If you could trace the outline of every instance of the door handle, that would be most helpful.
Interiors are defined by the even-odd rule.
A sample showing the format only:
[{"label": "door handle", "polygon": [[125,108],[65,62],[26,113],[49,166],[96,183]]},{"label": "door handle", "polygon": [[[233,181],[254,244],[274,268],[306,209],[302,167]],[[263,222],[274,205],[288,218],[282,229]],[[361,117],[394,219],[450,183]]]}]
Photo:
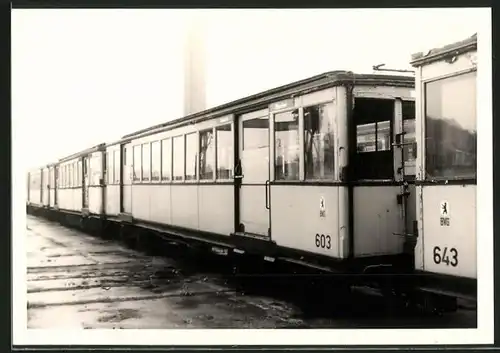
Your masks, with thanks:
[{"label": "door handle", "polygon": [[265,193],[266,205],[266,209],[270,210],[269,198],[270,200],[270,180],[266,180],[265,185]]}]

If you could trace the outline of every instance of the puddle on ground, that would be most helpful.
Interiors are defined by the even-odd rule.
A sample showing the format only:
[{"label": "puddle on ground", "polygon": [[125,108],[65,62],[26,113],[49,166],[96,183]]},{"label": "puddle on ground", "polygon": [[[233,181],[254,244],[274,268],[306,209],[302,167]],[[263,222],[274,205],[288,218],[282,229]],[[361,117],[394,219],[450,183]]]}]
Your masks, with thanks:
[{"label": "puddle on ground", "polygon": [[124,320],[141,318],[141,316],[139,310],[133,309],[120,309],[115,312],[110,313],[100,317],[97,322],[120,322]]}]

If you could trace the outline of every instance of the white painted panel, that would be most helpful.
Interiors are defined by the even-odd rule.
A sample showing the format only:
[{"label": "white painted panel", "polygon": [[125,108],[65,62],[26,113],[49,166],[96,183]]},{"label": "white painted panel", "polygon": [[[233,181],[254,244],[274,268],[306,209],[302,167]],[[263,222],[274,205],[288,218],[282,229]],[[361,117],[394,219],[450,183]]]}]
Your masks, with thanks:
[{"label": "white painted panel", "polygon": [[101,214],[102,210],[102,189],[101,187],[97,187],[93,186],[95,187],[89,187],[89,212],[95,214]]},{"label": "white painted panel", "polygon": [[424,81],[435,78],[448,75],[473,68],[475,65],[472,58],[477,55],[477,51],[475,50],[467,53],[464,53],[458,56],[456,61],[452,63],[448,63],[442,60],[434,62],[421,67],[421,80]]},{"label": "white painted panel", "polygon": [[333,100],[336,94],[335,91],[336,88],[328,88],[330,89],[323,90],[298,97],[298,104],[301,106],[309,106],[322,103],[334,101]]},{"label": "white painted panel", "polygon": [[[423,230],[418,240],[423,251],[423,262],[422,266],[425,271],[472,278],[477,278],[476,211],[476,185],[434,185],[423,187]],[[449,226],[441,226],[441,205],[445,201],[449,219]],[[434,263],[434,247],[438,247],[442,250],[437,252],[440,257],[448,257],[448,262]],[[446,255],[443,254],[446,247]]]},{"label": "white painted panel", "polygon": [[40,199],[40,190],[36,189],[30,189],[30,198],[29,196],[30,203],[37,205],[41,204]]},{"label": "white painted panel", "polygon": [[148,189],[150,194],[150,211],[149,220],[159,223],[166,224],[171,224],[171,208],[170,189],[170,185],[167,184],[163,185],[158,185],[142,186]]},{"label": "white painted panel", "polygon": [[402,252],[404,239],[402,236],[398,235],[403,233],[404,227],[401,207],[397,204],[397,196],[401,190],[398,186],[360,186],[354,188],[354,255],[359,257],[366,256],[398,254]]},{"label": "white painted panel", "polygon": [[70,190],[72,190],[73,205],[73,209],[77,211],[81,211],[82,209],[83,199],[82,188],[75,188]]},{"label": "white painted panel", "polygon": [[173,184],[171,187],[171,196],[172,218],[172,225],[192,229],[198,229],[198,188],[196,184],[188,185],[190,184]]},{"label": "white painted panel", "polygon": [[50,207],[54,207],[55,203],[54,204],[55,200],[55,189],[50,189],[50,194],[49,201]]},{"label": "white painted panel", "polygon": [[[339,258],[339,249],[344,247],[339,236],[338,210],[339,206],[339,188],[331,186],[298,186],[272,185],[271,190],[271,239],[281,246],[320,254],[336,258]],[[325,239],[325,247],[316,247],[316,234],[330,236],[329,240]],[[320,217],[321,203],[322,197],[326,217]]]},{"label": "white painted panel", "polygon": [[198,187],[199,213],[199,230],[225,235],[228,235],[234,231],[234,185],[201,185]]},{"label": "white painted panel", "polygon": [[414,100],[415,89],[411,88],[390,86],[363,86],[354,86],[354,92],[355,97],[374,98],[387,98],[385,99],[401,98],[405,100]]},{"label": "white painted panel", "polygon": [[148,187],[149,189],[150,185],[143,185],[137,184],[132,186],[132,213],[133,217],[138,219],[145,220],[149,220],[150,216],[150,200]]},{"label": "white painted panel", "polygon": [[264,183],[260,185],[242,185],[240,189],[240,222],[244,224],[246,232],[268,236],[269,220],[269,213],[266,207],[266,186]]},{"label": "white painted panel", "polygon": [[120,186],[118,185],[107,185],[106,188],[106,214],[111,215],[118,215],[120,210]]}]

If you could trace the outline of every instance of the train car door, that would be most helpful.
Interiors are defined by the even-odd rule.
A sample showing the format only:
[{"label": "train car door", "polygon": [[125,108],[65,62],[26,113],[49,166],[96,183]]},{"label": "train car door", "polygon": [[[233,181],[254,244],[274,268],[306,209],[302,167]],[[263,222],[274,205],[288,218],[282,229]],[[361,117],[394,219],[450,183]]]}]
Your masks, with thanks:
[{"label": "train car door", "polygon": [[88,209],[89,193],[89,158],[87,157],[83,157],[82,160],[83,171],[82,186],[82,208],[87,209]]},{"label": "train car door", "polygon": [[125,213],[132,214],[132,153],[131,144],[127,144],[125,145],[121,145],[120,156],[121,161],[120,166],[120,171],[121,175],[120,182],[120,186],[121,190],[120,195],[120,212]]},{"label": "train car door", "polygon": [[241,115],[238,120],[238,153],[239,159],[235,174],[235,179],[239,179],[238,185],[239,189],[239,214],[237,214],[238,233],[266,238],[270,236],[270,208],[269,181],[270,177],[269,164],[269,156],[270,126],[268,109],[257,111]]}]

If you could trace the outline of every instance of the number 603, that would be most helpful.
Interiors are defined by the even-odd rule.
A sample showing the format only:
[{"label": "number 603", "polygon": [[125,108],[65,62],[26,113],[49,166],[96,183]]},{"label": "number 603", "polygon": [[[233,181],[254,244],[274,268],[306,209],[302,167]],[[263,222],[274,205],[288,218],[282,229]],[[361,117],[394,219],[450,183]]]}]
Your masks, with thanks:
[{"label": "number 603", "polygon": [[316,234],[315,239],[315,244],[317,248],[323,248],[330,249],[331,247],[331,239],[330,235],[318,234]]}]

